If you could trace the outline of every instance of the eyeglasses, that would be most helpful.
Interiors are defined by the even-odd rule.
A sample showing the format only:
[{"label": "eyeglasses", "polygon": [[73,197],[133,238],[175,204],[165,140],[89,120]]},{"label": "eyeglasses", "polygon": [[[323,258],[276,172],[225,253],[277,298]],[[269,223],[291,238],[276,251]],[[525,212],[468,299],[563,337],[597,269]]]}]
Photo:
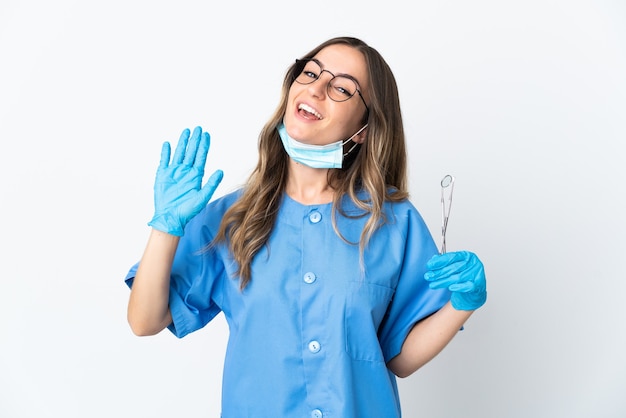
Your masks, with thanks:
[{"label": "eyeglasses", "polygon": [[365,106],[369,114],[369,109],[358,87],[356,80],[350,76],[346,75],[335,75],[329,71],[322,68],[319,62],[314,59],[296,59],[296,67],[294,73],[296,82],[303,85],[311,84],[320,78],[323,72],[329,73],[332,77],[327,84],[327,94],[330,99],[337,102],[347,101],[357,93]]}]

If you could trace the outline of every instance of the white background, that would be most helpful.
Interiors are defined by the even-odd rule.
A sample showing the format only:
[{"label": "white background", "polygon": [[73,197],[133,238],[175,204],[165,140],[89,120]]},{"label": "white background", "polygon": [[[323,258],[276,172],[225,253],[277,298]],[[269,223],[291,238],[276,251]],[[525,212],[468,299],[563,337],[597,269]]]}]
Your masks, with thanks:
[{"label": "white background", "polygon": [[139,1],[0,1],[0,331],[0,417],[219,417],[222,362],[227,330],[222,317],[181,341],[166,332],[147,338],[133,337],[125,319],[128,291],[122,279],[144,249],[152,213],[152,184],[163,140],[177,141],[181,129],[201,125],[213,135],[207,170],[222,168],[226,175],[216,197],[241,184],[256,162],[256,137],[277,104],[283,74],[293,60],[330,36],[357,35],[380,51],[397,74],[409,147],[412,198],[439,242],[439,180],[447,173],[457,176],[448,237],[448,250],[468,249],[477,252],[487,268],[489,300],[439,357],[409,378],[400,381],[404,416],[433,418],[626,417],[625,233],[626,47],[626,4],[622,1],[581,0],[471,1],[276,1],[263,2]]}]

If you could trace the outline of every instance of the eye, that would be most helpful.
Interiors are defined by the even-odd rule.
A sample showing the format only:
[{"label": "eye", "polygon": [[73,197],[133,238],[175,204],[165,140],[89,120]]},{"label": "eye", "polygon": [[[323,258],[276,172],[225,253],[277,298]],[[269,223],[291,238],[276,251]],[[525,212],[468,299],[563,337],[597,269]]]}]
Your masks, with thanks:
[{"label": "eye", "polygon": [[302,75],[306,77],[310,78],[313,80],[317,79],[320,76],[315,71],[309,70],[307,70],[306,68],[302,71]]},{"label": "eye", "polygon": [[345,96],[350,96],[350,94],[346,89],[339,86],[333,86],[333,89],[338,93]]},{"label": "eye", "polygon": [[317,63],[313,61],[309,61],[304,67],[302,71],[302,74],[307,77],[313,80],[317,79],[321,73],[321,69]]},{"label": "eye", "polygon": [[337,95],[342,98],[346,99],[354,95],[356,91],[356,85],[353,80],[346,77],[338,76],[332,80],[331,85],[333,93]]}]

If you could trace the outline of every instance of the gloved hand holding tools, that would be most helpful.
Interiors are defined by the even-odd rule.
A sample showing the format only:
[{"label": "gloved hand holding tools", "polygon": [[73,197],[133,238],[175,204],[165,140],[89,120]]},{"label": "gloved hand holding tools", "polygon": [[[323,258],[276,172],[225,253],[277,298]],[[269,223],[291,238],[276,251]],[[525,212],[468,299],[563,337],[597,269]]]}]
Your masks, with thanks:
[{"label": "gloved hand holding tools", "polygon": [[458,310],[475,310],[482,306],[485,302],[487,297],[484,267],[481,261],[474,253],[466,251],[461,251],[457,252],[450,252],[433,256],[427,263],[428,270],[423,277],[429,282],[429,287],[433,289],[443,288],[447,288],[452,292],[451,297],[451,302],[453,307]]}]

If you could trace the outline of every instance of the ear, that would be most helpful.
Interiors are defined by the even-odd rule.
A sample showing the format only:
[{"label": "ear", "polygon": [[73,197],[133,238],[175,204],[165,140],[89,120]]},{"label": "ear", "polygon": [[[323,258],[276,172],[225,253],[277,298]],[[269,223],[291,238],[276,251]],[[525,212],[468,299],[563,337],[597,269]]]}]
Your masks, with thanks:
[{"label": "ear", "polygon": [[361,144],[364,142],[367,135],[367,128],[368,124],[367,124],[361,128],[355,135],[352,139],[354,143]]}]

